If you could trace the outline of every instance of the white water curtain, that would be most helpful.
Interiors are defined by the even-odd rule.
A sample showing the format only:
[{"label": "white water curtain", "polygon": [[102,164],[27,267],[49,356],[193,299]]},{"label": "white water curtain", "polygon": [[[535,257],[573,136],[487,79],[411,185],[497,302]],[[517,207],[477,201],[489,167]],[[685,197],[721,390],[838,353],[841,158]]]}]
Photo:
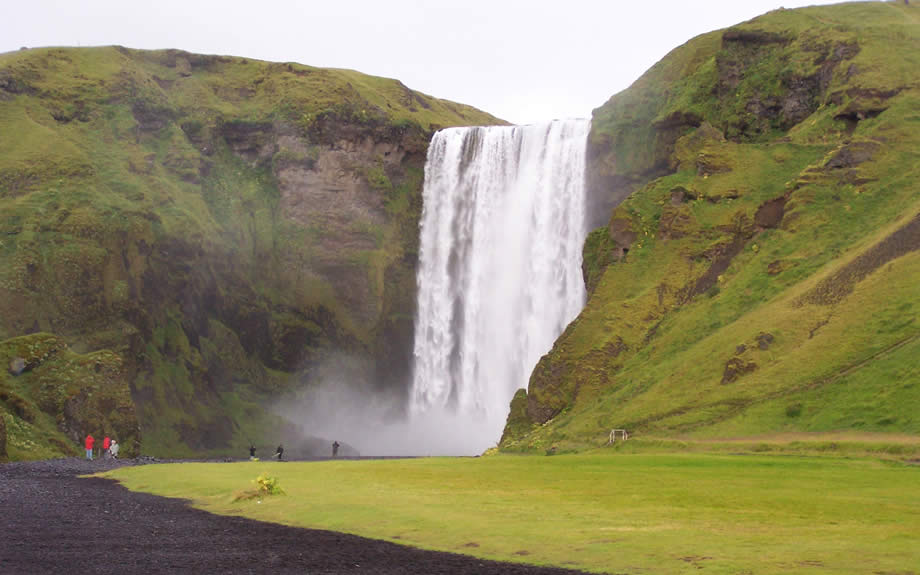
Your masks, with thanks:
[{"label": "white water curtain", "polygon": [[434,411],[451,413],[452,421],[460,417],[467,429],[497,442],[515,390],[526,386],[533,367],[584,305],[585,293],[581,272],[582,248],[586,233],[584,176],[586,139],[591,124],[585,119],[525,126],[456,128],[436,132],[430,145],[425,172],[418,280],[418,300],[410,413],[419,418]]}]

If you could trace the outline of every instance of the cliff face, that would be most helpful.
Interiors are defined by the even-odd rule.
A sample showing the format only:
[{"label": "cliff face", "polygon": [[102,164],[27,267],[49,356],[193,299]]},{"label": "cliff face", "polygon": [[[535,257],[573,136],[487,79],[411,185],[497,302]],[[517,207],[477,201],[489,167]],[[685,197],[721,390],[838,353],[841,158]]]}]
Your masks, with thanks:
[{"label": "cliff face", "polygon": [[613,215],[587,238],[583,271],[590,295],[585,309],[535,368],[526,397],[517,396],[501,446],[509,450],[603,445],[611,428],[626,428],[633,434],[659,437],[749,435],[780,431],[854,430],[920,432],[918,383],[920,379],[920,326],[915,319],[920,271],[918,139],[920,8],[892,3],[856,3],[829,7],[776,11],[730,29],[701,36],[674,50],[633,85],[596,110],[589,145],[589,192],[593,205]]},{"label": "cliff face", "polygon": [[[22,346],[56,344],[46,359],[0,378],[0,411],[5,415],[11,458],[68,453],[82,434],[117,434],[127,452],[179,455],[227,451],[284,425],[261,409],[264,401],[298,385],[309,385],[315,369],[334,351],[346,350],[384,388],[404,385],[411,349],[417,233],[424,159],[431,132],[441,126],[501,123],[480,111],[411,91],[398,82],[352,72],[185,53],[101,48],[31,50],[0,55],[0,132],[16,136],[0,140],[0,336],[10,361],[20,357]],[[93,361],[106,380],[82,377],[73,366]],[[58,399],[42,400],[46,388]]]}]

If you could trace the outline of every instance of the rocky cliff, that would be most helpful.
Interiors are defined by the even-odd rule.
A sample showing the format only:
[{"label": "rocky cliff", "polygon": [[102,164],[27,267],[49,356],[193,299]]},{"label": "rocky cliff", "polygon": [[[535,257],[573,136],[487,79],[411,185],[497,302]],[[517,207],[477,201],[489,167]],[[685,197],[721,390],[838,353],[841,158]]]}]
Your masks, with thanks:
[{"label": "rocky cliff", "polygon": [[14,459],[72,453],[85,433],[117,435],[126,453],[182,455],[239,451],[242,444],[268,434],[276,438],[283,423],[262,409],[266,400],[298,386],[311,384],[317,368],[335,351],[345,351],[381,387],[401,390],[411,351],[418,221],[425,154],[431,133],[440,126],[501,123],[481,111],[414,92],[398,82],[347,71],[171,51],[147,52],[111,47],[87,49],[38,49],[0,55],[0,201],[0,348],[4,365],[24,358],[24,369],[9,369],[0,378],[0,413],[6,421],[8,451]]},{"label": "rocky cliff", "polygon": [[611,428],[625,428],[635,437],[723,437],[789,431],[847,430],[920,433],[920,323],[916,322],[920,280],[920,156],[920,84],[920,8],[899,3],[854,3],[828,7],[778,10],[732,28],[703,35],[674,50],[633,85],[595,111],[589,145],[589,193],[596,211],[613,215],[587,238],[583,271],[590,295],[586,307],[535,369],[527,392],[515,396],[502,444],[506,450],[604,446]]}]

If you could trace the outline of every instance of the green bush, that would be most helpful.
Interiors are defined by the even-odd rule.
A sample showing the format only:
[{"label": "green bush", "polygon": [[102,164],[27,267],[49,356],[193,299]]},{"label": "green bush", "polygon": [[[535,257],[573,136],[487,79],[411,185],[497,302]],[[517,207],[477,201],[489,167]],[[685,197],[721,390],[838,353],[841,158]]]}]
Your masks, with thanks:
[{"label": "green bush", "polygon": [[274,495],[285,495],[284,491],[280,486],[276,477],[261,475],[251,482],[256,485],[256,488],[239,492],[234,496],[234,501],[242,501],[256,499],[260,501],[262,498]]},{"label": "green bush", "polygon": [[275,477],[261,475],[254,481],[258,486],[259,495],[283,495],[285,493],[278,483],[278,479]]}]

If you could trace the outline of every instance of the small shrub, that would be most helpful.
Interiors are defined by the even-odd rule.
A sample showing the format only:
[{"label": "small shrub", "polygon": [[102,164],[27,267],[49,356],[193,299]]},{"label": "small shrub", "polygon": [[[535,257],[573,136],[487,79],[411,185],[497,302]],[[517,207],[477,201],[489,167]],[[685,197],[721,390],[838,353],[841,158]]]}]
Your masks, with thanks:
[{"label": "small shrub", "polygon": [[797,417],[801,415],[802,409],[802,403],[796,403],[788,406],[785,411],[787,417]]},{"label": "small shrub", "polygon": [[256,488],[243,491],[236,494],[233,501],[258,499],[260,502],[263,497],[274,495],[285,495],[284,491],[280,486],[276,477],[261,475],[252,481],[256,486]]},{"label": "small shrub", "polygon": [[281,495],[285,493],[278,483],[278,479],[276,477],[264,476],[260,475],[255,481],[261,494],[268,495]]}]

